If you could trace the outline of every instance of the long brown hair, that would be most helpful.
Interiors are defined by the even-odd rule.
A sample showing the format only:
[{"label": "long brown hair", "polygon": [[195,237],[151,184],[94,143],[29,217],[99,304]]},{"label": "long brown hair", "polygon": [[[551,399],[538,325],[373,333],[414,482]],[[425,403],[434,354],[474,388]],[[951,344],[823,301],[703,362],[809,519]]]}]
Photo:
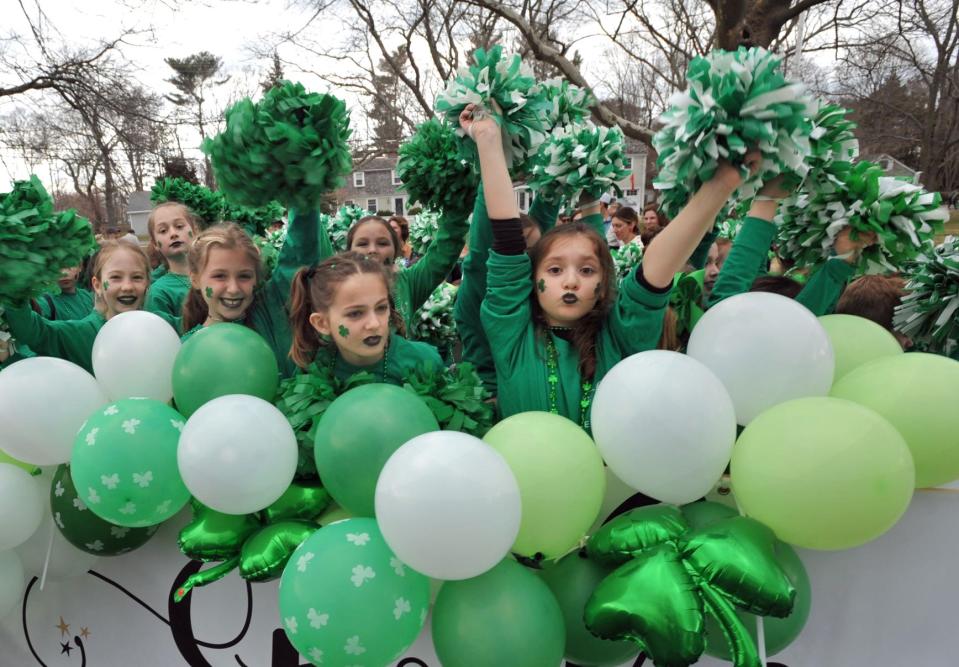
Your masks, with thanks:
[{"label": "long brown hair", "polygon": [[638,235],[640,231],[640,220],[638,214],[632,207],[626,206],[621,206],[611,217],[619,219],[631,226],[634,234]]},{"label": "long brown hair", "polygon": [[[591,242],[602,272],[602,289],[592,310],[581,318],[573,328],[572,342],[579,355],[579,371],[582,378],[591,380],[595,375],[597,363],[596,341],[615,300],[616,294],[616,273],[611,256],[604,239],[591,227],[581,222],[574,222],[565,225],[554,227],[541,237],[529,252],[533,269],[531,277],[534,284],[538,266],[547,256],[554,242],[574,236],[584,236]],[[539,335],[547,336],[548,324],[533,287],[530,296],[533,320]]]},{"label": "long brown hair", "polygon": [[176,207],[181,208],[185,219],[189,225],[195,237],[198,233],[198,229],[195,217],[187,206],[179,202],[170,201],[161,203],[156,206],[152,209],[148,218],[147,225],[150,240],[150,244],[148,248],[148,255],[151,262],[154,266],[162,265],[168,266],[167,260],[159,251],[156,246],[155,228],[156,224],[156,213],[162,209]]},{"label": "long brown hair", "polygon": [[[256,275],[256,283],[260,282],[262,275],[261,259],[259,250],[248,235],[236,223],[222,223],[209,227],[196,237],[188,253],[188,262],[192,280],[198,280],[208,262],[210,252],[214,247],[228,250],[241,249],[254,264]],[[192,285],[183,306],[181,328],[183,332],[187,332],[197,325],[205,322],[209,314],[208,307],[198,288]],[[253,304],[252,302],[243,319],[243,324],[250,326]]]},{"label": "long brown hair", "polygon": [[402,318],[396,308],[393,293],[393,273],[388,267],[359,253],[348,251],[335,255],[312,267],[299,269],[293,280],[290,299],[290,321],[293,340],[289,356],[298,367],[305,368],[313,361],[319,348],[335,344],[321,339],[309,320],[313,313],[329,310],[335,298],[336,292],[340,285],[353,275],[364,274],[380,275],[388,292],[391,324],[399,335],[405,335],[405,326]]},{"label": "long brown hair", "polygon": [[374,215],[369,215],[361,218],[349,228],[347,235],[347,251],[351,251],[353,242],[357,229],[362,225],[368,222],[377,222],[385,227],[390,237],[394,250],[394,261],[401,256],[402,244],[399,237],[393,228],[384,218]]}]

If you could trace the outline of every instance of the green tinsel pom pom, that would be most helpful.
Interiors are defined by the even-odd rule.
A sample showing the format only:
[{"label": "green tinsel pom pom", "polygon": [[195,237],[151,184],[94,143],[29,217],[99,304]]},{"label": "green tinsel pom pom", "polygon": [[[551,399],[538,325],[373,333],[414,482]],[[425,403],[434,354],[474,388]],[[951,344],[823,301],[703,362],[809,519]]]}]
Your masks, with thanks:
[{"label": "green tinsel pom pom", "polygon": [[532,190],[552,201],[577,201],[583,192],[597,196],[612,189],[622,196],[618,182],[630,175],[630,169],[627,165],[625,137],[619,128],[598,127],[590,123],[580,125],[563,126],[553,131],[540,148],[533,163],[532,170],[527,182]]},{"label": "green tinsel pom pom", "polygon": [[[473,55],[474,65],[460,68],[455,76],[437,97],[434,106],[437,113],[458,128],[460,114],[468,104],[476,104],[495,119],[502,129],[507,163],[513,173],[526,173],[527,162],[531,159],[551,128],[550,114],[553,104],[547,96],[544,86],[538,84],[530,67],[523,62],[519,55],[506,55],[498,44],[487,51],[478,48]],[[461,145],[465,155],[475,162],[475,144],[468,140]],[[457,131],[462,137],[462,130]]]},{"label": "green tinsel pom pom", "polygon": [[286,209],[278,202],[274,201],[262,207],[252,207],[225,203],[222,216],[224,221],[234,222],[244,229],[250,236],[265,235],[269,227],[275,222],[283,218]]},{"label": "green tinsel pom pom", "polygon": [[780,256],[795,261],[798,266],[815,266],[832,255],[834,239],[847,225],[855,232],[876,232],[878,243],[863,250],[861,269],[868,273],[897,270],[918,254],[925,243],[930,242],[949,215],[941,206],[941,195],[927,192],[921,186],[908,181],[886,176],[880,166],[866,160],[854,164],[838,185],[832,184],[829,189],[817,192],[804,192],[780,206],[777,216]]},{"label": "green tinsel pom pom", "polygon": [[411,338],[429,343],[441,350],[448,350],[456,344],[457,338],[456,324],[453,315],[453,311],[457,290],[457,286],[444,282],[436,288],[430,297],[414,315],[410,334]]},{"label": "green tinsel pom pom", "polygon": [[934,248],[929,247],[905,268],[909,279],[906,288],[908,293],[897,308],[894,317],[894,328],[901,333],[910,337],[917,346],[930,351],[952,356],[959,348],[959,237],[948,236],[941,245]]},{"label": "green tinsel pom pom", "polygon": [[57,293],[61,269],[79,265],[96,247],[90,223],[73,209],[54,213],[52,200],[37,177],[31,176],[30,181],[16,181],[11,192],[0,195],[0,302],[18,306],[46,292]]},{"label": "green tinsel pom pom", "polygon": [[439,227],[439,215],[435,213],[420,213],[409,220],[409,242],[414,254],[423,257],[438,233]]},{"label": "green tinsel pom pom", "polygon": [[620,280],[627,278],[634,268],[641,262],[643,255],[643,247],[636,243],[628,243],[617,249],[610,249],[616,271]]},{"label": "green tinsel pom pom", "polygon": [[595,101],[590,92],[571,83],[565,79],[557,77],[547,80],[542,83],[547,98],[550,102],[549,119],[550,125],[554,128],[566,125],[578,125],[584,123],[591,115],[590,108]]},{"label": "green tinsel pom pom", "polygon": [[326,225],[332,246],[338,253],[347,250],[347,236],[350,228],[360,219],[370,213],[366,210],[356,205],[342,206],[332,218],[325,215],[326,219],[321,221]]},{"label": "green tinsel pom pom", "polygon": [[231,201],[248,206],[266,206],[274,199],[285,205],[306,210],[317,208],[322,195],[341,186],[353,166],[347,141],[350,135],[349,116],[343,101],[329,94],[308,93],[301,84],[283,82],[266,93],[257,104],[245,98],[226,111],[226,129],[214,138],[204,140],[203,151],[209,155],[220,187]]},{"label": "green tinsel pom pom", "polygon": [[460,155],[460,140],[455,130],[446,122],[432,119],[418,126],[416,133],[399,148],[399,159],[396,170],[397,176],[403,183],[402,188],[410,194],[411,199],[434,211],[455,210],[471,210],[480,178],[472,162]]},{"label": "green tinsel pom pom", "polygon": [[815,108],[803,85],[786,79],[782,71],[780,58],[759,47],[731,52],[718,50],[692,60],[687,69],[688,89],[674,95],[670,101],[671,108],[661,118],[666,126],[653,137],[653,144],[659,155],[657,162],[659,174],[653,185],[661,191],[661,208],[670,219],[678,214],[691,195],[713,176],[722,158],[742,167],[744,178],[749,172],[741,161],[750,148],[757,147],[763,156],[759,174],[744,181],[733,197],[740,199],[751,199],[764,181],[783,173],[796,173],[801,179],[807,172],[806,160],[811,151],[809,137],[812,128],[809,118],[815,113]]}]

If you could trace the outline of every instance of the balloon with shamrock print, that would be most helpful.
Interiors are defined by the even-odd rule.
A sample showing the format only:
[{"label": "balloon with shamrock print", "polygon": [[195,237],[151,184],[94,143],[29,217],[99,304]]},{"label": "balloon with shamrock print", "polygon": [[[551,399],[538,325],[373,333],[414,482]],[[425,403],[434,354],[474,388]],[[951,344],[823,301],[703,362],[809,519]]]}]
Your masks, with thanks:
[{"label": "balloon with shamrock print", "polygon": [[429,580],[402,563],[388,547],[375,521],[368,518],[354,518],[335,523],[318,530],[293,553],[282,575],[279,592],[279,606],[282,624],[290,641],[300,654],[316,665],[343,667],[350,665],[384,666],[393,662],[413,643],[424,625],[429,607]]},{"label": "balloon with shamrock print", "polygon": [[602,565],[619,566],[598,585],[586,605],[584,617],[588,628],[599,637],[609,639],[633,639],[656,665],[684,667],[697,661],[706,647],[705,614],[714,616],[729,643],[735,667],[761,667],[757,646],[736,614],[737,608],[759,615],[783,617],[792,612],[796,591],[774,554],[775,538],[771,530],[749,518],[736,516],[693,530],[675,506],[657,505],[635,509],[612,520],[591,538],[586,548],[590,557]]},{"label": "balloon with shamrock print", "polygon": [[93,555],[102,556],[120,555],[131,551],[145,544],[159,529],[159,524],[141,528],[135,528],[117,525],[103,519],[92,512],[81,498],[73,482],[69,465],[63,464],[57,468],[50,491],[50,506],[54,521],[61,534],[74,546]]},{"label": "balloon with shamrock print", "polygon": [[97,410],[80,429],[75,439],[71,461],[71,475],[81,500],[99,517],[120,526],[143,527],[159,524],[177,513],[189,501],[189,493],[181,478],[177,465],[177,444],[186,419],[166,404],[147,399],[126,399]]}]

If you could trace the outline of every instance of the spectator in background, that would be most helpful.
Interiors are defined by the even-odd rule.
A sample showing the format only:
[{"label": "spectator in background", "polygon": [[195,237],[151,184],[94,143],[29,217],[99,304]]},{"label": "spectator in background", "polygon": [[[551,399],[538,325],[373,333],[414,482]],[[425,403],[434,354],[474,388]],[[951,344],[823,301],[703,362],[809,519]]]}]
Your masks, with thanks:
[{"label": "spectator in background", "polygon": [[639,218],[636,212],[633,208],[626,206],[618,207],[612,217],[611,228],[621,248],[622,247],[632,242],[644,248],[639,233],[639,227],[640,223]]},{"label": "spectator in background", "polygon": [[717,238],[711,245],[704,270],[703,287],[703,296],[704,302],[708,299],[732,245],[730,240],[725,238]]},{"label": "spectator in background", "polygon": [[898,276],[865,275],[851,282],[845,289],[836,306],[835,313],[855,315],[871,320],[882,326],[894,335],[905,351],[912,347],[912,341],[908,337],[893,329],[893,316],[895,308],[906,293],[904,279]]},{"label": "spectator in background", "polygon": [[388,222],[401,242],[401,247],[398,254],[398,259],[407,267],[414,265],[421,257],[414,253],[409,241],[410,232],[409,229],[409,223],[406,218],[402,216],[394,215],[389,218]]}]

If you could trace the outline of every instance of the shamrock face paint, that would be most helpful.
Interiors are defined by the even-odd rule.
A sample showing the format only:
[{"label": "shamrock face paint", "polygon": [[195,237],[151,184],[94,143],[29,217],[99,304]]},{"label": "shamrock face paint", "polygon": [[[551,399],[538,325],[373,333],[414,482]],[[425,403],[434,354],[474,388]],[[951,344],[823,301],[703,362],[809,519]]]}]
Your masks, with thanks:
[{"label": "shamrock face paint", "polygon": [[338,329],[339,333],[339,335],[343,338],[348,338],[350,333],[349,329],[345,326],[341,324]]},{"label": "shamrock face paint", "polygon": [[541,293],[545,292],[546,288],[544,279],[540,279],[537,283],[537,287],[539,292]]},{"label": "shamrock face paint", "polygon": [[199,276],[194,278],[194,285],[201,290],[208,308],[208,317],[204,325],[227,321],[232,322],[242,320],[253,302],[254,289],[256,284],[256,265],[243,249],[215,247],[210,249],[205,266]]},{"label": "shamrock face paint", "polygon": [[212,298],[213,296],[213,292],[212,288],[208,286],[205,290],[205,294],[207,298]]}]

